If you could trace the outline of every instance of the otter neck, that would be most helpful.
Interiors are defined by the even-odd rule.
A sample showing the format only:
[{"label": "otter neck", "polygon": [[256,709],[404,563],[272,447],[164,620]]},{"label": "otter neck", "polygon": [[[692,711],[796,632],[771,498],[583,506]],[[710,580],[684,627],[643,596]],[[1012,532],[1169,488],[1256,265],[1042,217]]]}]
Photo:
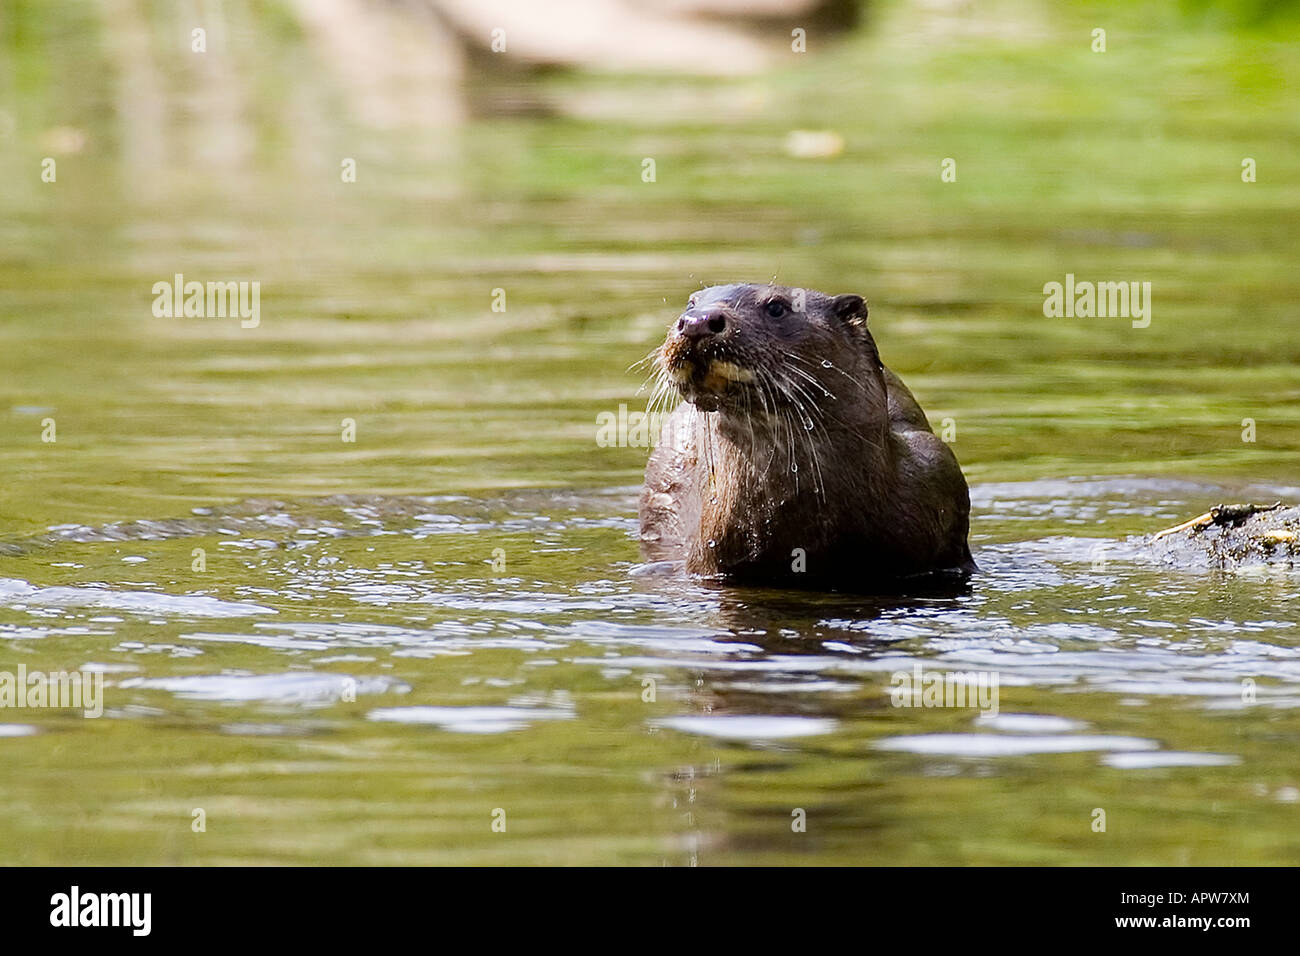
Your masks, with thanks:
[{"label": "otter neck", "polygon": [[[728,496],[737,507],[747,507],[762,499],[813,496],[827,498],[822,507],[834,511],[835,501],[830,498],[837,485],[849,484],[859,486],[871,475],[874,481],[893,473],[894,448],[886,419],[861,418],[835,421],[827,417],[811,423],[797,417],[757,419],[753,416],[736,416],[723,409],[707,416],[715,471],[740,477],[718,487],[720,502]],[[844,469],[845,461],[855,463],[856,467]]]},{"label": "otter neck", "polygon": [[[860,487],[865,474],[878,482],[882,476],[893,474],[894,445],[890,440],[889,397],[879,360],[857,362],[845,372],[836,367],[817,380],[793,383],[798,390],[797,395],[771,398],[771,404],[748,401],[744,406],[726,405],[707,417],[719,451],[729,456],[728,463],[746,472],[751,481],[738,491],[787,495],[829,489],[825,483],[836,480]],[[836,467],[829,471],[822,466],[833,457]]]},{"label": "otter neck", "polygon": [[[700,546],[711,550],[708,560],[725,569],[767,564],[788,565],[792,548],[805,548],[809,553],[838,538],[890,526],[889,503],[893,499],[896,451],[889,430],[887,397],[882,379],[876,379],[880,388],[852,402],[827,402],[809,429],[799,416],[742,414],[725,408],[703,416],[708,434],[702,463],[709,472],[700,512]],[[792,507],[796,501],[810,502],[814,507]]]}]

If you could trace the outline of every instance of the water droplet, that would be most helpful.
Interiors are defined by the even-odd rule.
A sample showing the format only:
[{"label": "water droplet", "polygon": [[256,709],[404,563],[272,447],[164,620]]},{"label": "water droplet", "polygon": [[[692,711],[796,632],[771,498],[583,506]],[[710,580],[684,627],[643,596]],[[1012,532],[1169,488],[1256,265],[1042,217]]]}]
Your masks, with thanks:
[{"label": "water droplet", "polygon": [[797,463],[792,463],[790,469],[792,473],[798,471],[798,467]]},{"label": "water droplet", "polygon": [[822,366],[825,368],[832,368],[833,364],[830,360],[826,359],[822,359]]},{"label": "water droplet", "polygon": [[715,539],[711,539],[707,542],[707,546],[711,549],[716,548],[717,543]]}]

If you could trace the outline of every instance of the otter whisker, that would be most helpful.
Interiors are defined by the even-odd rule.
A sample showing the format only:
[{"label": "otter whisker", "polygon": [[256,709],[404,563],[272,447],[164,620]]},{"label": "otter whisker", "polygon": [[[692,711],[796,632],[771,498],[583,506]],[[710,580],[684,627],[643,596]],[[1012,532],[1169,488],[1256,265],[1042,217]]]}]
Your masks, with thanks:
[{"label": "otter whisker", "polygon": [[660,358],[664,347],[661,345],[654,348],[645,356],[628,366],[627,371],[632,372],[650,363],[655,362]]},{"label": "otter whisker", "polygon": [[[778,401],[779,389],[771,377],[766,375],[761,378],[764,389],[770,394],[772,405],[770,417],[771,424],[770,431],[772,442],[772,459],[780,452],[785,452],[787,472],[790,467],[793,461],[790,449],[788,418],[788,406]],[[781,434],[784,428],[786,435]]]},{"label": "otter whisker", "polygon": [[813,468],[815,486],[814,490],[824,499],[825,490],[818,450],[818,444],[813,433],[819,426],[824,427],[820,419],[826,415],[825,411],[803,385],[792,380],[786,380],[783,384],[786,390],[786,396],[804,426],[802,440]]},{"label": "otter whisker", "polygon": [[793,407],[804,425],[802,440],[808,454],[808,458],[813,468],[814,482],[814,489],[820,497],[824,499],[824,485],[817,448],[817,444],[814,440],[812,433],[818,425],[795,391],[791,391],[788,396]]},{"label": "otter whisker", "polygon": [[[760,424],[766,434],[771,434],[771,420],[774,414],[775,398],[770,405],[768,387],[765,377],[761,375],[756,377],[754,393],[762,407],[763,418]],[[756,468],[756,475],[761,479],[765,479],[774,461],[777,449],[775,441],[768,441],[767,458],[760,469]],[[754,430],[753,416],[750,415],[751,453],[756,454],[759,450],[758,438]],[[746,392],[747,414],[749,406],[749,396]]]},{"label": "otter whisker", "polygon": [[792,398],[797,396],[810,405],[812,410],[816,413],[819,418],[823,417],[828,413],[816,401],[815,399],[802,384],[791,381],[787,381],[785,384],[788,390],[787,394]]},{"label": "otter whisker", "polygon": [[[798,375],[803,379],[820,390],[824,396],[833,400],[837,397],[814,375],[804,369],[792,364],[789,370],[790,372]],[[796,362],[799,360],[797,356],[790,354],[786,357]]]},{"label": "otter whisker", "polygon": [[[809,402],[816,413],[819,419],[827,420],[837,425],[847,432],[858,438],[873,449],[878,450],[882,447],[880,442],[874,440],[818,402],[802,387],[795,383],[789,382],[792,397],[797,387],[804,400]],[[820,421],[818,423],[824,426],[824,422]]]},{"label": "otter whisker", "polygon": [[866,384],[865,384],[847,372],[835,365],[828,359],[822,359],[820,366],[835,372],[843,377],[861,392],[865,395],[870,395],[871,393]]},{"label": "otter whisker", "polygon": [[648,356],[635,365],[640,365],[648,361],[652,358],[656,361],[649,369],[636,394],[642,394],[648,386],[654,383],[657,388],[666,381],[666,375],[659,360],[660,349],[656,349]]}]

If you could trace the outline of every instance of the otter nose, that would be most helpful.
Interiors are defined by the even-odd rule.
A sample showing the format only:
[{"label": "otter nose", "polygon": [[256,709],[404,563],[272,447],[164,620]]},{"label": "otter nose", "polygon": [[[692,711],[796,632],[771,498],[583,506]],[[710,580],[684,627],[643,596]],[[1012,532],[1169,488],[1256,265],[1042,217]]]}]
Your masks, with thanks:
[{"label": "otter nose", "polygon": [[719,309],[707,310],[695,315],[687,313],[680,316],[676,324],[678,333],[689,339],[696,340],[703,339],[722,334],[727,330],[729,321],[725,312]]}]

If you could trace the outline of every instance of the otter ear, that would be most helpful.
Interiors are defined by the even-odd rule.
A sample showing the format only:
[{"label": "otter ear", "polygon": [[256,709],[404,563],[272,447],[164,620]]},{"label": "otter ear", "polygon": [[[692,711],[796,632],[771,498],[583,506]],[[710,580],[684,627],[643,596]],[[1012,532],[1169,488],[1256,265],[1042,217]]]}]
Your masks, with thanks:
[{"label": "otter ear", "polygon": [[861,296],[853,294],[843,294],[835,297],[832,301],[832,309],[835,315],[844,321],[859,325],[865,325],[868,317],[868,309],[864,300]]}]

